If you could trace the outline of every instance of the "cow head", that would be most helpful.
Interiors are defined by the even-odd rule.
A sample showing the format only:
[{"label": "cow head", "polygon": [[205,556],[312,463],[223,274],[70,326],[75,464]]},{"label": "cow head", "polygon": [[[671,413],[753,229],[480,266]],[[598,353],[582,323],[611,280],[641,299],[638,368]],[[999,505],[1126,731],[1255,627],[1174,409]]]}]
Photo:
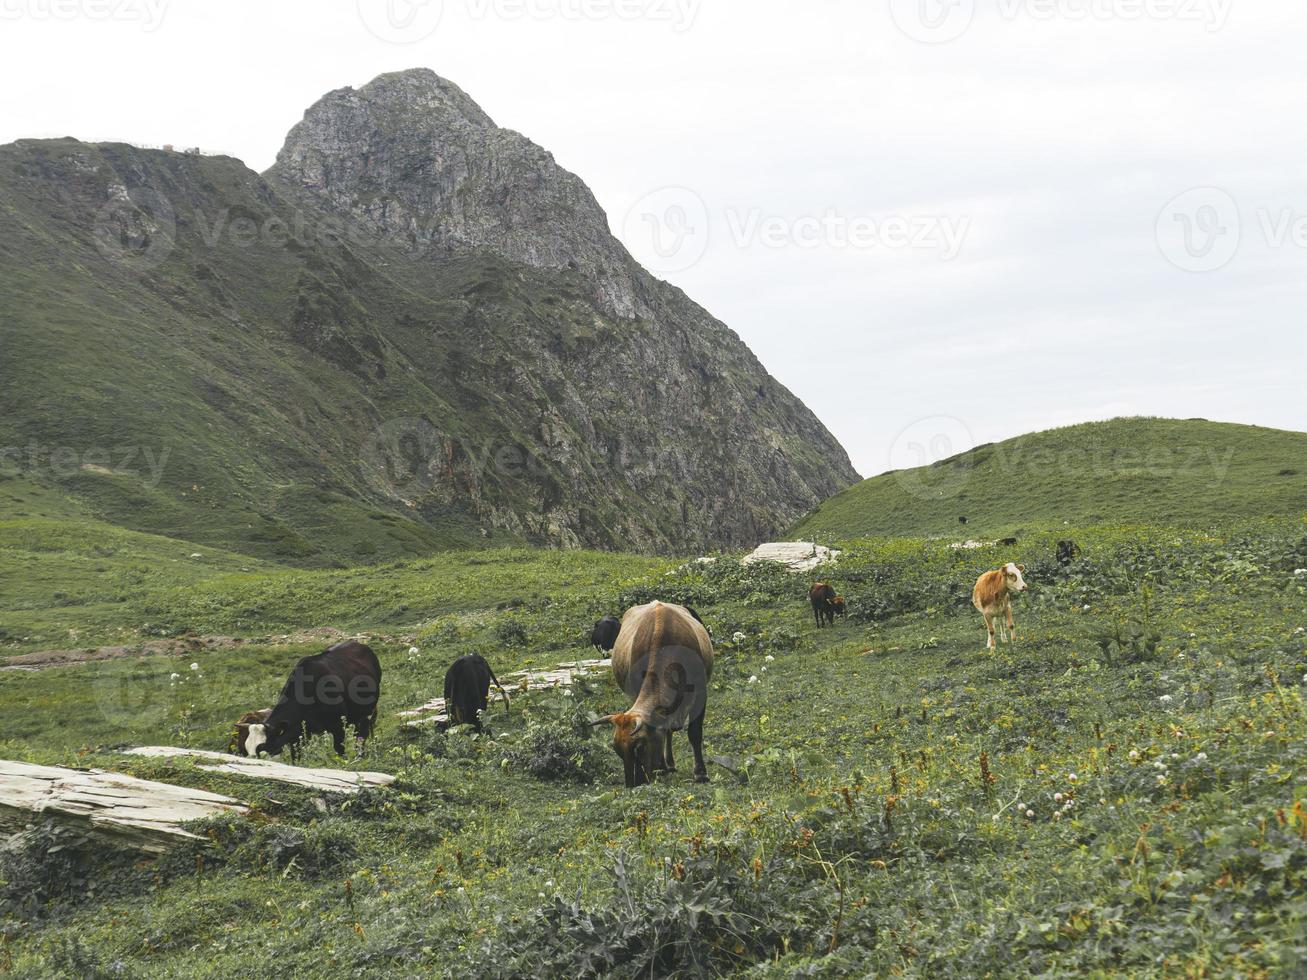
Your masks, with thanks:
[{"label": "cow head", "polygon": [[301,736],[301,725],[292,723],[284,718],[278,719],[275,715],[268,719],[267,723],[261,726],[252,725],[249,741],[256,741],[255,729],[262,729],[261,736],[263,741],[255,743],[255,751],[260,754],[265,753],[271,756],[279,756],[285,747],[294,745]]},{"label": "cow head", "polygon": [[1010,592],[1020,592],[1027,590],[1027,585],[1023,578],[1024,566],[1014,563],[1009,562],[1003,569],[1007,587]]},{"label": "cow head", "polygon": [[832,612],[837,616],[847,616],[847,609],[845,601],[843,597],[837,596],[832,602]]},{"label": "cow head", "polygon": [[626,787],[630,789],[650,782],[652,773],[658,764],[663,742],[661,734],[643,716],[633,713],[613,714],[594,724],[611,724],[613,728],[613,749],[623,759]]}]

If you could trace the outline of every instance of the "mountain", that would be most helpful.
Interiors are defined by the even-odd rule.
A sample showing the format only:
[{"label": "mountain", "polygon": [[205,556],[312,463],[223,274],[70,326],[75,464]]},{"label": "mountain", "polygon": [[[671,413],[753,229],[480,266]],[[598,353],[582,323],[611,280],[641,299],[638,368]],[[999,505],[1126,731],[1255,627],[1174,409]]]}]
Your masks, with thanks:
[{"label": "mountain", "polygon": [[4,495],[6,478],[66,494],[95,516],[123,526],[261,557],[307,564],[353,562],[505,540],[652,552],[745,546],[770,536],[857,478],[844,451],[810,411],[768,373],[736,335],[678,290],[646,273],[608,231],[606,216],[584,184],[526,138],[497,127],[461,90],[428,71],[409,71],[329,94],[308,111],[265,176],[230,158],[71,140],[20,141],[0,150],[0,448],[0,505],[20,508],[23,494]]},{"label": "mountain", "polygon": [[796,536],[838,539],[884,536],[1006,537],[1033,528],[1054,528],[1063,525],[1146,523],[1190,527],[1218,526],[1261,515],[1298,517],[1307,512],[1307,434],[1201,420],[1129,418],[1055,429],[980,447],[930,466],[881,475],[852,486],[824,503],[792,530]]}]

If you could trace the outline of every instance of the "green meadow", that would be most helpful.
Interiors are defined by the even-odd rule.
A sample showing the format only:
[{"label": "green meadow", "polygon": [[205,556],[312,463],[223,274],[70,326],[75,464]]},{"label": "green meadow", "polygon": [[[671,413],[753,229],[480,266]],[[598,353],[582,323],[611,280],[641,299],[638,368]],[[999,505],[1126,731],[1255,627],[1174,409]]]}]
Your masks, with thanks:
[{"label": "green meadow", "polygon": [[[242,637],[241,646],[192,656],[127,658],[39,671],[0,671],[4,758],[101,768],[221,791],[251,803],[254,814],[199,826],[205,841],[153,860],[99,844],[76,830],[35,821],[0,850],[0,969],[18,976],[776,976],[1295,976],[1307,969],[1307,789],[1304,785],[1303,688],[1307,678],[1307,572],[1307,520],[1241,515],[1220,527],[1184,530],[1157,523],[1058,525],[1007,548],[953,549],[947,537],[844,538],[841,561],[822,572],[849,601],[849,618],[818,631],[805,601],[812,578],[719,555],[712,563],[591,553],[489,550],[351,570],[297,570],[68,517],[60,522],[32,515],[2,522],[5,653],[94,644],[189,634]],[[636,791],[623,790],[620,763],[589,719],[627,706],[609,678],[514,698],[511,715],[495,704],[486,733],[405,729],[396,713],[438,695],[445,667],[461,653],[483,652],[499,673],[593,656],[585,642],[594,619],[655,597],[695,605],[712,629],[718,653],[704,732],[712,783],[695,786],[686,769]],[[271,702],[295,659],[319,647],[277,638],[322,626],[369,633],[384,664],[382,726],[365,759],[334,760],[325,741],[310,747],[305,763],[395,773],[392,787],[345,798],[118,754],[125,745],[224,747],[235,716]],[[968,594],[977,574],[1008,559],[1025,563],[1030,590],[1016,599],[1017,642],[990,654]],[[1074,537],[1084,553],[1066,568],[1052,557],[1059,537]]]}]

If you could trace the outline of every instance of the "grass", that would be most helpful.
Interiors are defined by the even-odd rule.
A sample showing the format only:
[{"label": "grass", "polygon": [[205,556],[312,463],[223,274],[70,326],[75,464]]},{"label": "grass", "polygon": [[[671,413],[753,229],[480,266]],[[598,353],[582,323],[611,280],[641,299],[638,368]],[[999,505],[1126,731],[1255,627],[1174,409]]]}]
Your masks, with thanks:
[{"label": "grass", "polygon": [[[220,821],[207,830],[215,846],[139,865],[37,827],[0,857],[5,962],[18,973],[223,977],[235,971],[328,975],[877,975],[1290,976],[1303,969],[1307,816],[1301,733],[1307,638],[1307,521],[1261,519],[1217,532],[1146,527],[1080,527],[1027,537],[1015,549],[957,552],[936,541],[853,540],[831,578],[850,603],[850,619],[818,632],[805,605],[807,578],[726,560],[681,568],[634,559],[499,552],[382,570],[374,592],[366,575],[219,572],[215,624],[252,604],[299,615],[398,625],[395,597],[414,591],[407,640],[377,644],[384,664],[383,727],[366,765],[400,777],[391,790],[319,806],[308,792],[204,773],[183,763],[125,759],[110,752],[119,743],[223,747],[232,717],[268,701],[301,648],[261,645],[215,655],[192,673],[168,657],[0,676],[8,758],[103,766],[229,792],[255,804],[256,819]],[[654,595],[694,603],[713,629],[720,652],[705,729],[713,783],[696,787],[685,773],[629,793],[604,737],[577,724],[627,703],[611,683],[515,698],[512,718],[494,715],[490,735],[404,731],[393,715],[438,690],[444,667],[461,652],[485,651],[499,672],[585,655],[583,635],[594,618]],[[1008,557],[1026,563],[1032,590],[1017,600],[1018,645],[985,653],[983,624],[966,603],[974,575]],[[1071,533],[1085,553],[1069,570],[1052,560],[1055,538]],[[207,590],[177,585],[184,600],[145,597],[184,611]],[[314,745],[308,762],[334,766],[325,744]]]},{"label": "grass", "polygon": [[792,536],[819,539],[877,536],[1001,538],[1069,525],[1124,523],[1184,526],[1224,526],[1249,518],[1298,513],[1307,508],[1307,434],[1206,421],[1132,418],[1060,428],[983,446],[931,466],[876,476],[835,495],[795,526]]}]

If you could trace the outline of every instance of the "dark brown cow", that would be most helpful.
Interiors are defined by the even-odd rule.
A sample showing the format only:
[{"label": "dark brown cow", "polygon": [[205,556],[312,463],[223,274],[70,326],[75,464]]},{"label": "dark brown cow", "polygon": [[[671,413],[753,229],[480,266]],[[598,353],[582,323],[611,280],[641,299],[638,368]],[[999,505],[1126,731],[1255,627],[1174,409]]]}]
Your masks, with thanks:
[{"label": "dark brown cow", "polygon": [[828,584],[819,582],[813,585],[810,590],[810,602],[818,628],[833,623],[834,619],[834,602],[838,598],[834,588]]}]

